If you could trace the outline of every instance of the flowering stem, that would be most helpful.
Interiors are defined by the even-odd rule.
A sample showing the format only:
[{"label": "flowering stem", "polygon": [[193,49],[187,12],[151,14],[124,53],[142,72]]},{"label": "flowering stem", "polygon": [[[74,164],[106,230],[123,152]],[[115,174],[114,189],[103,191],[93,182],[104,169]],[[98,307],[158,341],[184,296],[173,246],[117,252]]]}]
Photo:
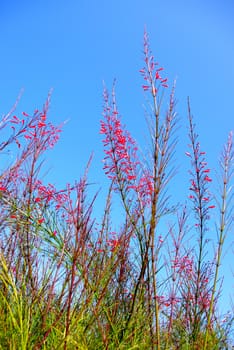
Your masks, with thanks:
[{"label": "flowering stem", "polygon": [[221,263],[222,252],[224,243],[226,236],[225,232],[227,224],[227,209],[228,203],[229,183],[231,178],[233,174],[234,156],[233,146],[232,133],[230,133],[228,139],[227,144],[225,145],[221,160],[221,167],[223,170],[223,182],[222,199],[220,211],[220,222],[219,231],[218,248],[216,256],[215,272],[212,290],[210,303],[208,313],[206,330],[205,335],[204,345],[203,349],[206,350],[207,348],[208,338],[213,312],[214,303],[217,286],[219,270]]},{"label": "flowering stem", "polygon": [[193,195],[190,196],[193,202],[197,220],[196,226],[198,230],[199,234],[199,243],[197,263],[196,276],[195,288],[194,303],[194,324],[192,334],[193,341],[195,342],[200,326],[200,320],[199,316],[200,312],[199,307],[199,296],[201,292],[202,280],[201,282],[202,274],[202,267],[204,255],[204,242],[206,226],[205,224],[208,218],[207,214],[210,207],[208,206],[209,196],[207,195],[208,191],[207,186],[207,182],[213,181],[207,176],[208,169],[204,169],[205,164],[203,156],[204,152],[201,152],[200,147],[198,140],[197,141],[198,136],[195,132],[195,127],[193,123],[193,118],[191,112],[189,98],[188,100],[189,133],[191,144],[192,152],[192,156],[189,154],[192,158],[193,173],[192,171],[193,178],[191,181],[191,186],[190,190],[193,190]]}]

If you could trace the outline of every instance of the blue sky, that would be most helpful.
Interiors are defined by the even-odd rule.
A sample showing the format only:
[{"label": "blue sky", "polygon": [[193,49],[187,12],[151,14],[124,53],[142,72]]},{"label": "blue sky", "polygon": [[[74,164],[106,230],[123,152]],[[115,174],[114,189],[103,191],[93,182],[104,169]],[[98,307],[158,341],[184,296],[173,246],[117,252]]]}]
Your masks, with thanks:
[{"label": "blue sky", "polygon": [[[218,155],[229,131],[234,129],[233,117],[234,83],[234,4],[232,0],[165,0],[161,1],[153,0],[68,0],[14,1],[0,1],[0,41],[1,45],[0,70],[0,114],[6,114],[14,102],[21,88],[25,90],[18,107],[18,112],[25,111],[29,113],[42,106],[49,90],[53,88],[50,117],[56,124],[69,119],[58,145],[48,154],[45,166],[50,170],[47,179],[61,186],[80,177],[91,152],[95,152],[90,174],[90,181],[96,182],[98,189],[105,181],[101,162],[103,155],[99,125],[102,109],[102,95],[103,79],[111,89],[113,79],[117,77],[117,96],[119,108],[126,124],[134,138],[138,139],[143,150],[146,131],[143,108],[144,96],[141,88],[142,82],[139,70],[143,65],[142,55],[144,26],[146,26],[150,36],[151,47],[157,60],[163,67],[171,82],[177,78],[177,107],[180,123],[178,151],[176,155],[176,161],[182,170],[190,167],[184,153],[187,149],[187,123],[186,98],[190,96],[192,109],[203,149],[207,152],[209,164],[215,169],[217,165]],[[189,185],[187,172],[180,176],[179,191],[187,195]]]},{"label": "blue sky", "polygon": [[202,143],[211,158],[215,160],[229,130],[233,128],[234,59],[234,4],[229,0],[187,1],[183,0],[145,1],[115,1],[73,0],[65,1],[43,0],[35,2],[23,0],[17,1],[0,2],[0,26],[1,52],[0,108],[1,114],[9,110],[21,88],[25,88],[18,110],[24,109],[29,112],[42,105],[50,88],[54,88],[50,115],[53,120],[59,122],[69,119],[69,123],[65,127],[61,142],[48,158],[48,164],[60,175],[58,180],[62,183],[75,180],[81,174],[83,166],[92,151],[95,151],[95,170],[102,156],[100,138],[98,132],[102,106],[102,85],[103,79],[110,88],[114,78],[117,78],[117,94],[120,110],[128,127],[137,139],[142,137],[142,127],[144,123],[142,81],[138,71],[142,66],[142,52],[143,32],[145,24],[150,35],[151,46],[156,58],[165,69],[171,81],[176,77],[177,85],[178,112],[183,128],[186,124],[186,97],[190,95],[193,113],[196,117],[198,128]]}]

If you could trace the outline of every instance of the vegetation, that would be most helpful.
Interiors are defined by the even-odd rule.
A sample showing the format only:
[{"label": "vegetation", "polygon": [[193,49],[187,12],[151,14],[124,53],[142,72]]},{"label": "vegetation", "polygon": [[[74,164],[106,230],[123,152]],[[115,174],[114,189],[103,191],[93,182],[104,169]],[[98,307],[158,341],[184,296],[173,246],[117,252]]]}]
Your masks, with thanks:
[{"label": "vegetation", "polygon": [[[14,161],[1,170],[0,181],[0,225],[1,229],[0,252],[0,349],[8,350],[71,349],[109,349],[205,350],[231,349],[233,314],[220,315],[219,306],[221,291],[220,266],[222,262],[224,243],[233,220],[231,201],[233,197],[232,182],[234,154],[232,132],[228,137],[220,158],[220,193],[214,197],[211,186],[212,182],[211,171],[207,164],[205,152],[201,148],[188,102],[189,148],[186,153],[190,163],[190,180],[188,197],[178,205],[172,205],[170,198],[170,181],[175,174],[173,159],[176,148],[176,134],[178,123],[175,107],[175,86],[171,90],[168,106],[164,109],[163,98],[169,89],[167,78],[162,77],[163,69],[156,63],[150,50],[148,37],[145,31],[144,40],[144,66],[140,71],[144,80],[143,89],[148,97],[148,119],[150,139],[149,155],[142,156],[130,134],[122,124],[117,105],[114,87],[111,96],[104,89],[104,104],[100,132],[103,136],[104,157],[104,170],[110,183],[101,222],[97,222],[93,214],[96,196],[90,199],[88,173],[90,162],[86,168],[83,177],[76,183],[58,191],[53,184],[44,184],[41,178],[44,155],[58,140],[62,128],[52,125],[48,120],[49,96],[42,110],[29,115],[23,111],[21,116],[14,115],[14,109],[2,118],[0,125],[5,140],[0,143],[1,154],[5,157],[8,150],[18,151]],[[113,202],[118,195],[122,205],[118,226],[116,230],[111,217]],[[209,241],[208,228],[217,231],[217,240]],[[212,258],[210,253],[215,246]]]}]

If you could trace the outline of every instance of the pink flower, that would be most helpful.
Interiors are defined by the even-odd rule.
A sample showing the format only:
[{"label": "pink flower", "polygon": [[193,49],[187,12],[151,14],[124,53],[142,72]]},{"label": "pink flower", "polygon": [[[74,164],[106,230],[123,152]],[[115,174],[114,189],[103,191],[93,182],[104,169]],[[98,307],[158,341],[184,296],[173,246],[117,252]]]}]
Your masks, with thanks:
[{"label": "pink flower", "polygon": [[[151,52],[149,45],[149,41],[148,34],[145,30],[144,35],[144,55],[145,67],[140,70],[140,72],[144,79],[150,85],[143,85],[142,87],[144,91],[148,91],[151,88],[152,95],[155,97],[159,86],[166,88],[169,86],[166,84],[168,79],[166,78],[161,77],[159,73],[163,70],[163,67],[156,68],[158,67],[158,62],[155,62],[154,57]],[[157,86],[155,86],[156,84],[157,82]]]},{"label": "pink flower", "polygon": [[135,180],[136,178],[136,176],[134,175],[130,175],[126,178],[129,180]]},{"label": "pink flower", "polygon": [[136,154],[137,148],[134,141],[131,136],[125,128],[121,124],[116,105],[114,91],[112,97],[112,101],[109,100],[108,92],[104,89],[104,119],[99,123],[101,124],[100,133],[104,135],[103,143],[104,145],[104,151],[106,155],[104,159],[104,164],[103,168],[107,176],[115,182],[122,186],[130,183],[136,179],[136,165],[137,167]]},{"label": "pink flower", "polygon": [[19,118],[15,116],[13,116],[11,122],[11,123],[18,124],[21,122]]},{"label": "pink flower", "polygon": [[39,128],[45,127],[47,125],[43,122],[39,122],[38,125]]},{"label": "pink flower", "polygon": [[213,180],[211,178],[206,175],[204,179],[204,181],[211,182]]},{"label": "pink flower", "polygon": [[97,249],[97,251],[96,249],[97,253],[101,253],[105,251],[102,249]]},{"label": "pink flower", "polygon": [[107,241],[108,244],[111,248],[112,253],[120,244],[120,241],[117,239],[111,239]]}]

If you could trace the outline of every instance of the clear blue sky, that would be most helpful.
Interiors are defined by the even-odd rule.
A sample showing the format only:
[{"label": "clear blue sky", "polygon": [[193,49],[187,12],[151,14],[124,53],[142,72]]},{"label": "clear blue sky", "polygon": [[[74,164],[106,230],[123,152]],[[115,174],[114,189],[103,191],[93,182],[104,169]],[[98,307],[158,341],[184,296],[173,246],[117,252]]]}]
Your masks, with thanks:
[{"label": "clear blue sky", "polygon": [[[143,32],[145,24],[150,36],[151,46],[156,58],[165,69],[171,81],[177,77],[177,90],[178,110],[181,126],[179,133],[180,141],[177,156],[178,164],[186,169],[190,166],[184,153],[187,149],[186,126],[186,98],[190,95],[193,114],[195,115],[201,142],[203,149],[207,152],[209,162],[214,169],[217,163],[218,155],[229,131],[234,129],[234,5],[233,0],[117,0],[41,0],[36,1],[20,0],[0,1],[0,110],[1,114],[6,113],[14,102],[21,88],[25,90],[18,107],[19,112],[23,110],[29,113],[43,105],[50,87],[54,89],[50,113],[51,118],[56,124],[69,119],[58,145],[48,154],[46,167],[51,169],[47,178],[61,186],[80,177],[91,152],[94,151],[94,158],[90,173],[90,181],[96,181],[98,189],[104,180],[101,161],[103,156],[99,125],[102,109],[102,80],[111,88],[113,78],[117,78],[117,95],[120,111],[132,135],[143,144],[145,136],[143,104],[145,99],[141,89],[142,81],[138,70],[143,66],[142,55]],[[187,173],[182,178],[181,192],[186,194],[189,186]]]}]

